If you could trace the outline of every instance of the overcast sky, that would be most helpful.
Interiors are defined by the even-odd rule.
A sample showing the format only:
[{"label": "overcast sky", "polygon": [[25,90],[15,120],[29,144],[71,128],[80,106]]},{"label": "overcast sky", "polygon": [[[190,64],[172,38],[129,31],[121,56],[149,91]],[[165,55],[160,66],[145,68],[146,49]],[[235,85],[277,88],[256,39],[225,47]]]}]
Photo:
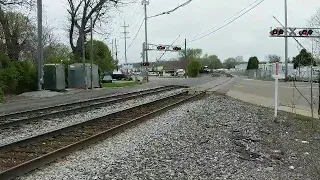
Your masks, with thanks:
[{"label": "overcast sky", "polygon": [[[279,25],[273,18],[273,14],[284,24],[284,0],[265,0],[264,2],[242,17],[224,28],[202,39],[187,44],[189,48],[201,48],[205,53],[217,55],[222,61],[230,57],[243,56],[246,61],[251,56],[256,56],[260,59],[264,59],[267,54],[277,54],[284,57],[284,38],[269,38],[270,27],[278,27]],[[190,4],[176,11],[171,14],[149,19],[148,24],[148,33],[149,43],[158,44],[171,44],[180,34],[180,37],[175,44],[180,45],[184,42],[184,37],[191,41],[197,35],[215,26],[220,26],[222,21],[230,17],[253,2],[255,0],[193,0]],[[129,25],[130,39],[127,40],[130,45],[143,19],[143,7],[139,1],[121,9],[122,13],[112,13],[114,17],[106,29],[106,32],[112,33],[107,37],[101,37],[95,34],[95,37],[105,41],[111,47],[111,39],[117,38],[118,42],[119,57],[120,63],[124,63],[124,41],[122,34],[123,30],[122,26],[125,19]],[[45,15],[47,20],[51,26],[55,28],[55,33],[59,36],[61,41],[68,44],[68,35],[65,29],[68,25],[66,7],[67,7],[66,0],[43,0]],[[288,26],[294,27],[306,27],[310,18],[320,6],[320,0],[288,0]],[[147,10],[149,16],[167,11],[187,1],[188,0],[151,0]],[[136,39],[128,50],[128,62],[140,62],[142,45],[144,41],[144,26],[143,26]],[[293,39],[289,39],[289,57],[295,56],[298,52],[297,44]],[[153,61],[161,56],[161,52],[151,52],[149,55],[149,61]],[[303,39],[299,39],[307,48],[311,48],[309,40]],[[177,57],[177,53],[168,52],[163,58]]]}]

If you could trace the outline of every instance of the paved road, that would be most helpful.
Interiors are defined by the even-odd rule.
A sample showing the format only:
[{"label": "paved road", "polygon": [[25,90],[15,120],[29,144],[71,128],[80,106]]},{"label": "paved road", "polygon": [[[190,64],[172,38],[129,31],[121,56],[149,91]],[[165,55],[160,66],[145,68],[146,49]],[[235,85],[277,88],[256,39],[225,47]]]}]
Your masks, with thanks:
[{"label": "paved road", "polygon": [[[311,102],[311,87],[309,83],[303,83],[297,81],[296,86],[303,95],[303,96],[295,89],[292,82],[279,82],[279,101],[280,105],[284,106],[288,106],[292,107],[293,102],[299,109],[310,109],[307,101],[302,97],[305,96]],[[245,93],[254,96],[261,96],[272,101],[267,102],[271,104],[274,99],[274,82],[270,81],[265,81],[246,79],[239,79],[235,85],[231,89],[231,91],[235,91]],[[317,108],[315,108],[317,111],[318,103],[318,96],[319,92],[318,88],[318,84],[314,84],[313,89],[314,106]],[[266,101],[265,99],[261,101]]]}]

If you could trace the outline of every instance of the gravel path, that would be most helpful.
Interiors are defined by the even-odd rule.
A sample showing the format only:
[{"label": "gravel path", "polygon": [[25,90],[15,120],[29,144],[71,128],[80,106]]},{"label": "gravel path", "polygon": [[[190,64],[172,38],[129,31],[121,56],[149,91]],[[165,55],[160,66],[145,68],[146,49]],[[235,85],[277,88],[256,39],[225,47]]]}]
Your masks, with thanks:
[{"label": "gravel path", "polygon": [[135,106],[156,100],[157,99],[165,97],[184,91],[184,89],[175,89],[177,90],[172,90],[153,95],[149,95],[144,97],[134,99],[123,102],[117,103],[97,109],[68,116],[61,118],[56,118],[44,120],[44,119],[36,123],[26,124],[20,127],[14,127],[3,130],[0,131],[0,140],[1,138],[0,146],[8,144],[24,139],[39,135],[48,132],[63,128],[71,125],[76,124],[87,121],[91,119],[100,117],[119,111]]},{"label": "gravel path", "polygon": [[272,117],[273,110],[262,108],[222,96],[211,96],[207,98],[182,105],[148,121],[95,145],[61,159],[56,162],[18,178],[30,180],[39,179],[163,179],[284,179],[292,180],[299,179],[305,180],[310,179],[320,179],[319,159],[320,137],[319,133],[309,133],[307,127],[302,123],[292,120],[286,113],[280,113],[279,120],[275,122]]}]

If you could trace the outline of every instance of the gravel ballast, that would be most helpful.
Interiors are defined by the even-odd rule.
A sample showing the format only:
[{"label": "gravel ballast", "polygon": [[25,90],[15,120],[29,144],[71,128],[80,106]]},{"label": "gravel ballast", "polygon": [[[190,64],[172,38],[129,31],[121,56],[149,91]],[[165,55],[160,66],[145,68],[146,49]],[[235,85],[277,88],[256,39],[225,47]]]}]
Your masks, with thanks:
[{"label": "gravel ballast", "polygon": [[163,114],[115,136],[111,137],[100,143],[74,153],[51,164],[18,178],[30,180],[39,179],[173,179],[286,179],[290,180],[301,179],[320,179],[319,160],[320,137],[318,133],[310,133],[305,125],[294,120],[284,113],[279,113],[279,118],[274,122],[272,110],[255,106],[223,96],[211,96],[207,98],[182,105]]},{"label": "gravel ballast", "polygon": [[139,97],[134,99],[123,102],[117,103],[89,111],[86,112],[76,113],[73,115],[60,118],[56,118],[42,119],[38,122],[29,124],[25,124],[19,127],[13,127],[5,129],[0,131],[0,140],[1,138],[0,146],[12,143],[17,141],[35,136],[49,132],[66,127],[72,125],[87,121],[92,119],[100,117],[138,105],[147,103],[153,101],[157,99],[162,98],[173,95],[181,92],[185,89],[177,89],[175,90],[167,91],[152,95],[148,95],[143,97]]}]

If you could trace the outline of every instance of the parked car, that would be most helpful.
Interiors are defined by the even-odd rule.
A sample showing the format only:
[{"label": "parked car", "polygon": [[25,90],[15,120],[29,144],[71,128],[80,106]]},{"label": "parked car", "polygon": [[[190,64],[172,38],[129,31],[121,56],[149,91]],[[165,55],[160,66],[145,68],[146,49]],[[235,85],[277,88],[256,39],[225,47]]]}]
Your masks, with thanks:
[{"label": "parked car", "polygon": [[110,75],[105,75],[102,80],[102,83],[112,83],[112,76]]}]

